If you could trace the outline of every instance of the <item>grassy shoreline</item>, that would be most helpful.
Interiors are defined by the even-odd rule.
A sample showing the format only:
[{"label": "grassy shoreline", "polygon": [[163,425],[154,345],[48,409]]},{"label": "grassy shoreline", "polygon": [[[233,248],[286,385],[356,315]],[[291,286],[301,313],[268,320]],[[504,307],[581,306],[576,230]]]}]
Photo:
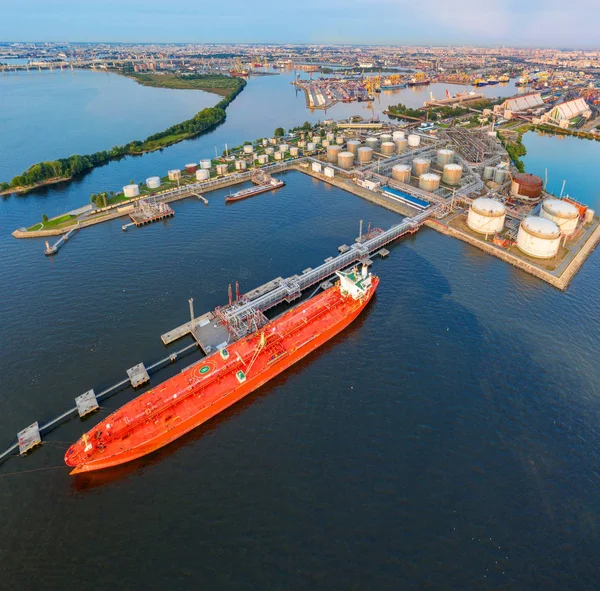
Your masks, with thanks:
[{"label": "grassy shoreline", "polygon": [[[208,107],[197,113],[194,117],[148,137],[142,141],[133,141],[123,146],[115,146],[108,151],[102,151],[86,155],[75,155],[62,159],[37,163],[8,182],[0,183],[0,195],[23,194],[50,184],[70,181],[76,176],[116,159],[131,155],[139,155],[158,150],[209,132],[224,121],[226,117],[226,109],[229,105],[245,87],[246,83],[243,79],[217,75],[211,76],[178,77],[173,75],[165,83],[174,83],[173,79],[180,78],[186,86],[177,87],[213,92],[222,96],[223,91],[227,93],[214,107]],[[154,78],[162,78],[162,76],[150,75],[131,76],[141,84],[152,85]],[[143,82],[138,81],[138,76],[146,76]]]}]

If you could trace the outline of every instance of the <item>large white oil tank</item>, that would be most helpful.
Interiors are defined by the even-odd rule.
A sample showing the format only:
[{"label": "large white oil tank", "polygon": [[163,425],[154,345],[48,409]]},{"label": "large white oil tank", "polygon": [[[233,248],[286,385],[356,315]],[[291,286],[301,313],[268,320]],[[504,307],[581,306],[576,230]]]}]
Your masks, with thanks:
[{"label": "large white oil tank", "polygon": [[395,146],[394,142],[390,141],[385,141],[387,142],[382,142],[381,146],[381,150],[382,154],[389,156],[393,154],[395,150]]},{"label": "large white oil tank", "polygon": [[579,211],[573,204],[556,198],[548,198],[543,201],[540,213],[541,217],[552,221],[557,224],[563,234],[570,237],[576,230],[579,218]]},{"label": "large white oil tank", "polygon": [[370,148],[375,149],[378,147],[379,142],[377,138],[373,137],[368,137],[365,141],[365,145]]},{"label": "large white oil tank", "polygon": [[432,192],[438,189],[440,185],[440,175],[433,173],[425,173],[420,176],[419,181],[419,188],[426,191]]},{"label": "large white oil tank", "polygon": [[507,180],[508,176],[508,172],[509,171],[504,168],[496,168],[494,172],[494,182],[501,185]]},{"label": "large white oil tank", "polygon": [[200,160],[200,168],[205,169],[210,169],[212,164],[211,160],[209,159],[204,159]]},{"label": "large white oil tank", "polygon": [[357,154],[357,152],[361,145],[360,141],[356,140],[348,140],[347,145],[348,151],[352,152],[353,154]]},{"label": "large white oil tank", "polygon": [[452,185],[457,185],[462,177],[462,165],[455,163],[450,163],[443,166],[443,180],[445,184]]},{"label": "large white oil tank", "polygon": [[322,141],[322,145],[323,147],[327,147],[329,146],[331,142],[328,140],[326,139]]},{"label": "large white oil tank", "polygon": [[266,164],[269,162],[269,158],[267,154],[262,154],[258,156],[258,160],[259,164]]},{"label": "large white oil tank", "polygon": [[273,155],[275,151],[276,150],[272,147],[267,147],[265,151],[267,155]]},{"label": "large white oil tank", "polygon": [[593,209],[588,208],[585,212],[585,216],[584,220],[586,224],[588,223],[592,223],[594,218],[595,212]]},{"label": "large white oil tank", "polygon": [[345,170],[349,170],[353,167],[354,159],[354,154],[349,151],[344,151],[339,153],[338,158],[338,166]]},{"label": "large white oil tank", "polygon": [[301,140],[297,142],[298,149],[299,148],[305,148],[306,146],[306,141],[302,140]]},{"label": "large white oil tank", "polygon": [[517,245],[520,250],[533,257],[545,259],[552,258],[557,254],[560,244],[561,236],[561,232],[558,226],[552,221],[541,217],[529,216],[524,219],[520,225],[517,237]]},{"label": "large white oil tank", "polygon": [[346,139],[342,136],[338,135],[335,140],[337,145],[338,145],[342,146],[345,140]]},{"label": "large white oil tank", "polygon": [[206,169],[200,169],[196,171],[196,179],[199,181],[205,181],[209,179],[210,177],[210,172]]},{"label": "large white oil tank", "polygon": [[392,167],[392,178],[397,181],[405,183],[409,183],[411,176],[411,166],[407,164],[397,164]]},{"label": "large white oil tank", "polygon": [[283,160],[284,156],[284,153],[280,151],[278,151],[274,153],[274,156],[275,160]]},{"label": "large white oil tank", "polygon": [[338,160],[338,157],[341,151],[341,146],[336,145],[332,145],[327,147],[327,161],[333,164],[337,164]]},{"label": "large white oil tank", "polygon": [[400,138],[395,140],[394,141],[396,146],[396,150],[399,154],[400,153],[404,152],[407,148],[408,142],[406,138]]},{"label": "large white oil tank", "polygon": [[123,192],[124,196],[128,198],[132,198],[138,196],[139,194],[139,186],[136,184],[131,184],[123,187]]},{"label": "large white oil tank", "polygon": [[326,138],[329,142],[333,142],[335,139],[335,134],[330,132],[326,134]]},{"label": "large white oil tank", "polygon": [[173,169],[168,171],[168,179],[171,181],[175,181],[180,179],[181,177],[181,170],[177,169]]},{"label": "large white oil tank", "polygon": [[226,174],[228,170],[228,168],[227,164],[218,164],[216,167],[216,171],[218,175],[222,176]]},{"label": "large white oil tank", "polygon": [[279,151],[283,153],[289,151],[289,145],[287,144],[283,144],[283,143],[279,145]]},{"label": "large white oil tank", "polygon": [[361,164],[365,164],[372,161],[373,153],[373,149],[367,146],[363,146],[357,149],[358,159]]},{"label": "large white oil tank", "polygon": [[407,140],[408,138],[408,146],[413,147],[418,147],[420,144],[420,136],[419,136],[415,134],[409,134]]},{"label": "large white oil tank", "polygon": [[383,144],[385,142],[390,142],[393,140],[393,136],[391,134],[385,133],[387,134],[381,134],[379,138],[381,143]]},{"label": "large white oil tank", "polygon": [[484,167],[483,176],[483,180],[490,181],[488,180],[493,180],[496,169],[495,167],[491,166],[486,166]]},{"label": "large white oil tank", "polygon": [[319,173],[322,171],[322,167],[321,163],[317,162],[312,162],[312,170]]},{"label": "large white oil tank", "polygon": [[467,218],[467,224],[469,228],[476,232],[484,234],[493,234],[501,232],[504,226],[506,215],[506,208],[502,203],[493,199],[486,197],[481,197],[474,200],[470,206]]},{"label": "large white oil tank", "polygon": [[438,166],[443,168],[444,165],[454,162],[454,156],[455,154],[453,150],[449,149],[439,149],[437,152],[437,157],[436,161]]},{"label": "large white oil tank", "polygon": [[297,157],[299,153],[299,148],[296,146],[291,146],[289,150],[291,156]]},{"label": "large white oil tank", "polygon": [[325,167],[323,171],[323,172],[326,177],[333,178],[335,174],[335,172],[333,168],[331,167]]},{"label": "large white oil tank", "polygon": [[277,144],[277,139],[275,138],[269,138],[269,144],[273,146]]},{"label": "large white oil tank", "polygon": [[306,150],[310,152],[315,151],[316,149],[316,144],[313,142],[308,142],[306,145]]},{"label": "large white oil tank", "polygon": [[161,183],[161,179],[157,176],[153,176],[146,179],[146,184],[148,188],[154,189],[160,187]]},{"label": "large white oil tank", "polygon": [[320,143],[321,141],[321,136],[317,135],[313,135],[311,138],[312,142],[316,144]]},{"label": "large white oil tank", "polygon": [[394,141],[405,138],[405,132],[400,130],[399,130],[392,132],[392,137]]},{"label": "large white oil tank", "polygon": [[430,160],[425,158],[414,158],[413,161],[413,174],[418,177],[425,173],[429,172],[430,164]]},{"label": "large white oil tank", "polygon": [[235,169],[239,171],[244,170],[246,170],[247,166],[246,162],[243,160],[236,160],[235,163]]},{"label": "large white oil tank", "polygon": [[243,146],[243,150],[245,154],[251,154],[253,151],[253,146],[250,144],[246,144]]}]

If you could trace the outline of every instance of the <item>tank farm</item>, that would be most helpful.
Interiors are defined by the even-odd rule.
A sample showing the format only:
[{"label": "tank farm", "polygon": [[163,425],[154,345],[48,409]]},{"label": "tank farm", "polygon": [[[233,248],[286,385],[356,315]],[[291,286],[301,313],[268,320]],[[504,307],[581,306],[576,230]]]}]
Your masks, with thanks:
[{"label": "tank farm", "polygon": [[[62,215],[68,221],[46,230],[37,226],[12,232],[17,239],[59,237],[55,244],[46,243],[46,255],[56,255],[72,234],[94,224],[126,216],[132,221],[122,229],[137,228],[175,214],[169,203],[192,197],[209,206],[208,192],[249,182],[251,186],[229,194],[225,199],[229,206],[267,192],[285,190],[280,174],[293,169],[401,214],[399,222],[387,230],[359,225],[359,234],[350,245],[340,244],[337,255],[287,278],[278,277],[243,294],[230,286],[228,303],[197,316],[189,299],[189,320],[160,336],[165,346],[184,338],[193,341],[153,364],[140,363],[126,372],[127,378],[97,393],[93,388],[75,397],[75,405],[51,420],[37,421],[23,429],[0,456],[0,462],[17,453],[25,455],[42,443],[42,437],[65,421],[97,412],[100,402],[126,388],[145,386],[153,373],[200,348],[206,357],[175,377],[141,395],[77,441],[68,451],[65,462],[77,472],[103,467],[151,452],[220,412],[285,369],[350,323],[367,304],[379,281],[368,272],[374,256],[387,257],[389,245],[425,226],[463,241],[563,291],[600,240],[600,221],[594,211],[573,196],[549,194],[538,176],[517,171],[496,134],[483,129],[447,128],[433,132],[420,128],[418,123],[397,123],[353,119],[326,123],[279,138],[264,138],[224,152],[221,157],[203,159],[146,179],[145,183],[125,185],[113,203],[89,205]],[[275,307],[296,305],[271,321],[264,314]],[[370,287],[357,298],[343,296],[364,288],[363,282]],[[314,340],[307,349],[301,335]]]}]

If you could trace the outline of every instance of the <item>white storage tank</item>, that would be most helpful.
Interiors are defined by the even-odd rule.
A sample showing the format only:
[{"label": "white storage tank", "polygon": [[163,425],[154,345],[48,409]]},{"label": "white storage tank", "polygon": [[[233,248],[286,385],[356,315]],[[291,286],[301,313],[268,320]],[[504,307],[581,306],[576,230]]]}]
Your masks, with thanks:
[{"label": "white storage tank", "polygon": [[349,151],[339,152],[338,159],[338,166],[345,170],[349,170],[353,167],[354,159],[354,154]]},{"label": "white storage tank", "polygon": [[283,160],[284,156],[284,153],[280,151],[278,151],[274,153],[274,156],[275,160]]},{"label": "white storage tank", "polygon": [[205,169],[210,169],[212,164],[211,160],[209,159],[204,159],[200,160],[200,168]]},{"label": "white storage tank", "polygon": [[395,140],[396,150],[399,154],[407,150],[408,142],[406,138],[400,138]]},{"label": "white storage tank", "polygon": [[419,188],[426,191],[432,192],[438,189],[440,185],[440,175],[433,173],[425,173],[420,176],[419,181]]},{"label": "white storage tank", "polygon": [[299,140],[297,144],[298,148],[305,148],[306,146],[306,141],[302,140]]},{"label": "white storage tank", "polygon": [[506,215],[506,208],[502,203],[493,199],[486,197],[481,197],[474,200],[470,206],[467,218],[467,224],[469,228],[476,232],[484,234],[495,234],[503,231]]},{"label": "white storage tank", "polygon": [[277,139],[275,138],[269,138],[269,144],[274,146],[275,145],[277,144]]},{"label": "white storage tank", "polygon": [[308,142],[306,146],[307,151],[311,152],[316,150],[316,144],[313,142]]},{"label": "white storage tank", "polygon": [[357,154],[358,150],[359,149],[361,145],[360,141],[356,140],[348,140],[347,145],[348,151],[352,152],[353,154]]},{"label": "white storage tank", "polygon": [[397,164],[392,167],[392,178],[397,181],[405,183],[409,183],[411,176],[411,166],[407,164]]},{"label": "white storage tank", "polygon": [[181,177],[181,170],[177,169],[173,169],[168,171],[168,179],[171,181],[175,181],[180,179]]},{"label": "white storage tank", "polygon": [[321,142],[321,136],[317,135],[313,135],[311,139],[313,143],[317,144]]},{"label": "white storage tank", "polygon": [[337,145],[343,146],[345,139],[343,136],[340,136],[338,135],[335,140]]},{"label": "white storage tank", "polygon": [[154,189],[160,187],[161,183],[161,179],[157,176],[153,176],[146,179],[146,184],[148,188]]},{"label": "white storage tank", "polygon": [[341,146],[336,145],[332,145],[327,147],[327,161],[333,164],[337,164],[338,160],[338,157],[341,151]]},{"label": "white storage tank", "polygon": [[131,184],[123,187],[123,193],[125,197],[130,198],[137,197],[139,194],[139,186],[136,184]]},{"label": "white storage tank", "polygon": [[326,134],[326,139],[330,142],[334,141],[335,137],[336,136],[332,133],[330,132]]},{"label": "white storage tank", "polygon": [[381,134],[379,138],[382,144],[385,142],[391,142],[393,138],[394,137],[390,134],[386,134]]},{"label": "white storage tank", "polygon": [[425,173],[429,172],[430,164],[430,160],[425,158],[414,158],[413,161],[413,174],[418,177]]},{"label": "white storage tank", "polygon": [[447,149],[439,149],[437,152],[437,165],[443,168],[444,165],[452,163],[454,160],[454,156],[455,154],[453,150]]},{"label": "white storage tank", "polygon": [[218,175],[222,176],[226,174],[228,172],[228,168],[227,164],[218,164],[216,167],[216,171]]},{"label": "white storage tank", "polygon": [[265,148],[268,144],[269,143],[267,138],[263,138],[262,141],[263,148],[264,146]]},{"label": "white storage tank", "polygon": [[258,160],[259,164],[266,164],[269,162],[269,158],[268,155],[264,154],[262,154],[258,156]]},{"label": "white storage tank", "polygon": [[504,168],[496,168],[494,174],[494,182],[501,185],[507,180],[508,176],[508,171]]},{"label": "white storage tank", "polygon": [[333,168],[331,167],[325,167],[323,172],[326,177],[333,178],[335,174],[335,172]]},{"label": "white storage tank", "polygon": [[205,181],[209,179],[210,177],[210,172],[206,169],[200,169],[196,171],[196,179],[199,181]]},{"label": "white storage tank", "polygon": [[562,234],[568,236],[572,235],[576,230],[579,219],[579,211],[573,204],[556,198],[548,198],[543,201],[540,213],[540,217],[553,221],[560,229]]},{"label": "white storage tank", "polygon": [[253,146],[250,144],[246,144],[243,146],[243,150],[245,154],[251,154],[253,151]]},{"label": "white storage tank", "polygon": [[585,213],[585,219],[584,217],[585,223],[592,223],[595,213],[596,212],[592,209],[588,208]]},{"label": "white storage tank", "polygon": [[491,166],[485,166],[484,169],[483,176],[483,180],[493,180],[496,169],[495,167]]},{"label": "white storage tank", "polygon": [[405,138],[405,132],[400,130],[399,130],[392,132],[392,137],[394,141]]},{"label": "white storage tank", "polygon": [[312,171],[320,173],[322,170],[322,166],[320,163],[316,162],[312,162]]},{"label": "white storage tank", "polygon": [[291,146],[289,150],[290,155],[295,157],[298,156],[299,152],[299,148],[296,146]]},{"label": "white storage tank", "polygon": [[552,221],[541,217],[529,216],[524,219],[520,225],[517,237],[517,245],[520,250],[532,257],[546,259],[553,258],[557,253],[559,249],[561,237],[561,232],[558,226]]},{"label": "white storage tank", "polygon": [[287,144],[280,144],[279,147],[279,151],[283,153],[289,151],[289,145]]},{"label": "white storage tank", "polygon": [[444,165],[443,170],[443,175],[442,177],[445,184],[452,185],[457,185],[462,177],[462,165],[454,163]]},{"label": "white storage tank", "polygon": [[418,147],[420,144],[420,136],[419,136],[415,134],[409,134],[407,140],[408,138],[408,146],[413,147]]},{"label": "white storage tank", "polygon": [[324,147],[328,147],[330,145],[330,141],[328,140],[323,140],[322,142],[322,146]]},{"label": "white storage tank", "polygon": [[275,149],[272,147],[267,147],[265,151],[267,155],[273,155],[275,153]]},{"label": "white storage tank", "polygon": [[381,150],[382,154],[389,156],[393,154],[395,150],[395,146],[394,142],[390,141],[385,141],[387,142],[382,142],[381,146]]},{"label": "white storage tank", "polygon": [[191,175],[195,174],[196,170],[198,169],[198,165],[195,163],[189,163],[185,165],[185,168],[186,174]]},{"label": "white storage tank", "polygon": [[366,146],[361,146],[357,151],[359,163],[364,164],[368,163],[372,161],[373,153],[373,148]]},{"label": "white storage tank", "polygon": [[235,163],[235,169],[239,171],[246,170],[247,166],[246,162],[243,160],[236,160]]},{"label": "white storage tank", "polygon": [[378,147],[379,142],[377,138],[373,137],[368,137],[365,142],[365,145],[370,148],[375,149]]}]

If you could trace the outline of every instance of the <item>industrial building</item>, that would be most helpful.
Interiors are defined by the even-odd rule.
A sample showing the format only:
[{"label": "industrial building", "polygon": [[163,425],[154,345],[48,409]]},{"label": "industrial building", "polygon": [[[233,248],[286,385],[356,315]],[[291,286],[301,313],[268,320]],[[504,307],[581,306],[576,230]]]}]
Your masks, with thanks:
[{"label": "industrial building", "polygon": [[516,115],[527,113],[535,113],[544,107],[544,102],[539,92],[536,92],[506,99],[502,104],[494,106],[494,114],[508,120],[511,119]]},{"label": "industrial building", "polygon": [[573,120],[579,117],[587,118],[591,117],[592,111],[583,98],[580,97],[575,99],[559,104],[554,107],[549,111],[541,116],[540,123],[551,123],[565,129],[568,128]]}]

